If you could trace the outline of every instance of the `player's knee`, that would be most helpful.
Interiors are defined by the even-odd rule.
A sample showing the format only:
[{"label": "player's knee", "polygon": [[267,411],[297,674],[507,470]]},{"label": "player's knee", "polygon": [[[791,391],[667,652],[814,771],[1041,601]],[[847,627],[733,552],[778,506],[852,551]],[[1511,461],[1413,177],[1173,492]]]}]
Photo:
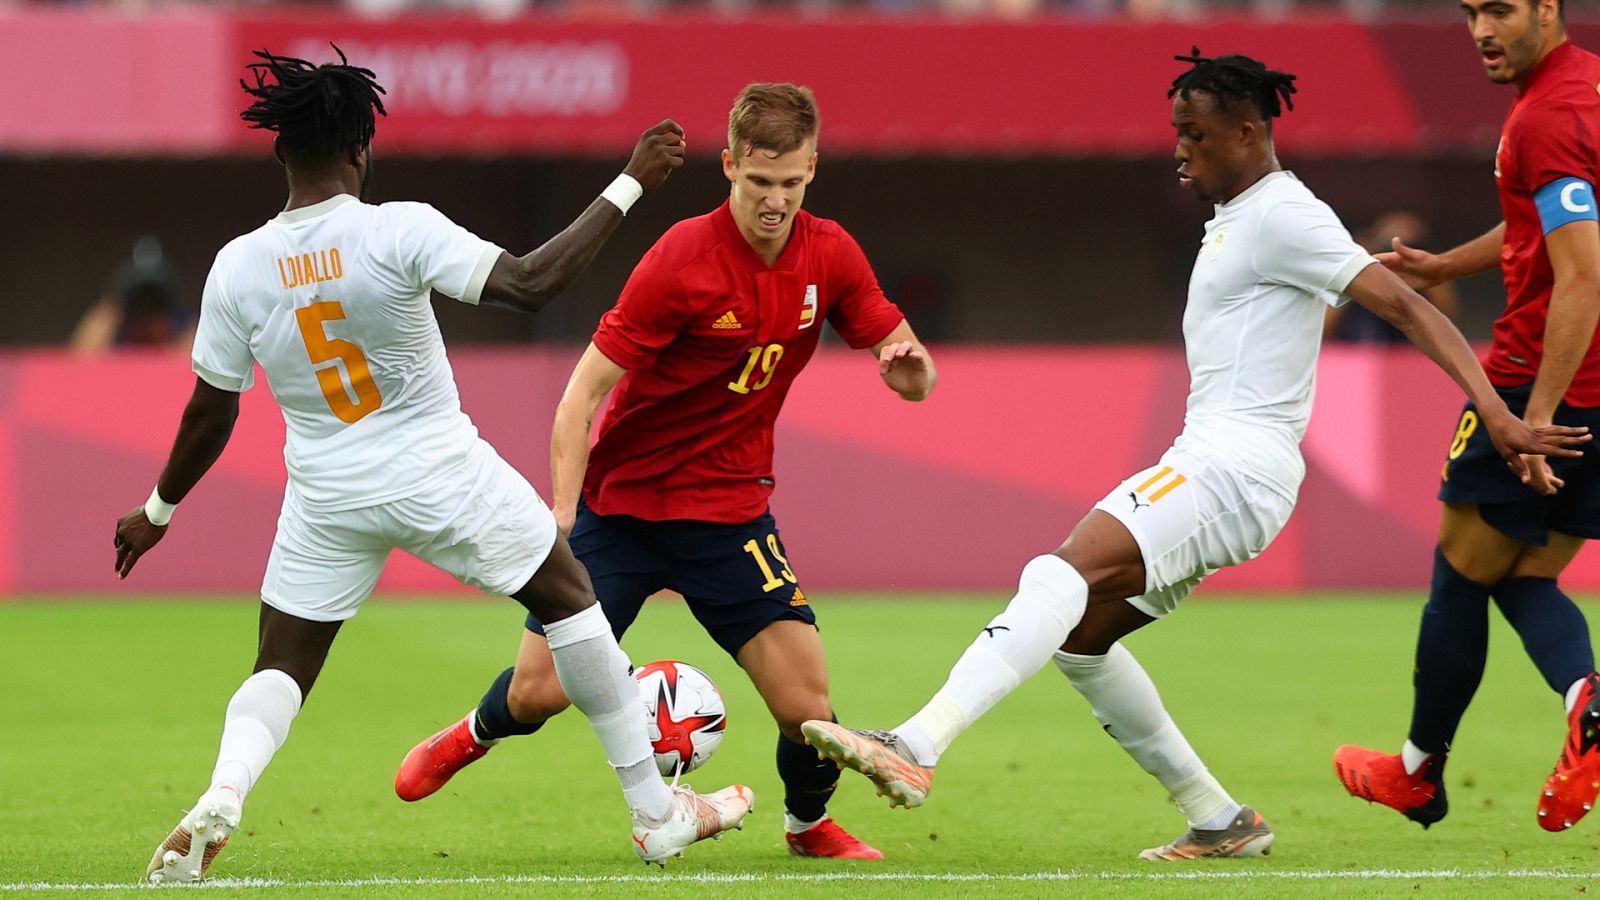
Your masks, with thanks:
[{"label": "player's knee", "polygon": [[514,676],[508,689],[508,706],[514,719],[525,724],[533,724],[545,721],[566,709],[571,703],[561,688],[559,681],[553,671],[539,675],[523,676],[520,672]]},{"label": "player's knee", "polygon": [[797,697],[773,705],[771,710],[775,721],[785,738],[798,743],[805,741],[800,727],[805,721],[818,720],[827,721],[833,718],[832,709],[827,697],[823,696]]},{"label": "player's knee", "polygon": [[1080,624],[1068,637],[1062,648],[1065,653],[1085,657],[1104,657],[1120,637],[1108,630],[1098,628],[1086,622]]}]

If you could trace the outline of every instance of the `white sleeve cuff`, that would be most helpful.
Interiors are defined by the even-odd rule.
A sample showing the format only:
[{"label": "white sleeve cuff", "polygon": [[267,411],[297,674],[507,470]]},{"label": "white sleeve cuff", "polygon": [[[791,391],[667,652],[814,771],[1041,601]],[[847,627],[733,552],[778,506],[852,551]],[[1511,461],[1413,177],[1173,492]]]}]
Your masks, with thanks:
[{"label": "white sleeve cuff", "polygon": [[1327,290],[1338,293],[1343,291],[1359,274],[1369,266],[1377,263],[1376,259],[1370,254],[1363,251],[1354,256],[1336,273],[1327,286]]},{"label": "white sleeve cuff", "polygon": [[214,371],[204,366],[198,361],[192,361],[192,369],[199,378],[208,384],[220,390],[236,393],[241,393],[253,386],[253,368],[241,378],[222,374]]},{"label": "white sleeve cuff", "polygon": [[496,262],[505,251],[496,245],[490,244],[486,248],[468,280],[465,290],[460,298],[461,302],[473,305],[479,304],[484,287]]}]

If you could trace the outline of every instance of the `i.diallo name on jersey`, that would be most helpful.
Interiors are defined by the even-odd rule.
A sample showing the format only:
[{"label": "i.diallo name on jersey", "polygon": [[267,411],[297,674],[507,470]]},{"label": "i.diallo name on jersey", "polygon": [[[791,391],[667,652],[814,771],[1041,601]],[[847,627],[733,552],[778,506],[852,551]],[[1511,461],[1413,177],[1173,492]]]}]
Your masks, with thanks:
[{"label": "i.diallo name on jersey", "polygon": [[283,286],[287,289],[309,284],[316,284],[342,278],[342,262],[338,247],[300,255],[278,258],[277,262]]}]

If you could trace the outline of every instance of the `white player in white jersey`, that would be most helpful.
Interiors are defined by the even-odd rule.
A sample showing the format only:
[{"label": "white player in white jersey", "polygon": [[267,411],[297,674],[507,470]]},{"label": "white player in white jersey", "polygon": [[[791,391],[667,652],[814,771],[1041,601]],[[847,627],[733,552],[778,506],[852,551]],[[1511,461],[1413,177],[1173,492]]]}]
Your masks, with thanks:
[{"label": "white player in white jersey", "polygon": [[547,624],[561,686],[587,716],[618,776],[634,818],[634,850],[648,862],[660,862],[699,840],[740,825],[753,800],[740,784],[706,796],[664,784],[657,769],[635,683],[583,570],[535,490],[483,440],[463,413],[430,302],[431,290],[468,303],[492,303],[533,312],[545,306],[581,272],[644,190],[658,186],[684,158],[683,131],[669,119],[643,134],[626,169],[569,228],[520,259],[474,236],[425,203],[362,203],[376,114],[384,111],[372,72],[342,62],[323,66],[261,52],[245,121],[276,132],[275,154],[285,167],[290,195],[284,212],[221,250],[205,286],[192,363],[197,379],[169,459],[148,502],[123,516],[116,528],[117,570],[122,577],[163,537],[174,509],[222,452],[258,363],[287,421],[287,489],[261,593],[259,649],[253,672],[229,702],[211,785],[157,849],[145,873],[148,881],[199,881],[238,826],[245,799],[287,734],[343,621],[357,614],[393,548],[403,549],[488,592],[511,595]]},{"label": "white player in white jersey", "polygon": [[953,739],[1052,658],[1110,735],[1168,790],[1190,827],[1177,839],[1139,854],[1153,860],[1265,854],[1274,834],[1257,812],[1234,801],[1207,769],[1167,713],[1150,678],[1118,639],[1168,614],[1208,573],[1251,559],[1265,549],[1287,521],[1305,470],[1298,446],[1309,417],[1324,308],[1348,295],[1399,327],[1466,390],[1479,407],[1501,453],[1527,478],[1519,453],[1578,454],[1568,447],[1586,440],[1581,429],[1529,428],[1500,402],[1461,335],[1437,310],[1355,244],[1332,211],[1276,161],[1269,123],[1294,91],[1293,78],[1246,57],[1200,58],[1197,50],[1171,88],[1180,183],[1217,206],[1192,271],[1184,328],[1191,382],[1183,432],[1157,464],[1130,477],[1099,501],[1056,552],[1037,557],[1024,567],[1018,593],[959,659],[946,683],[920,712],[892,731],[853,731],[819,720],[801,727],[823,754],[870,777],[894,805],[919,806],[927,797],[936,761]]}]

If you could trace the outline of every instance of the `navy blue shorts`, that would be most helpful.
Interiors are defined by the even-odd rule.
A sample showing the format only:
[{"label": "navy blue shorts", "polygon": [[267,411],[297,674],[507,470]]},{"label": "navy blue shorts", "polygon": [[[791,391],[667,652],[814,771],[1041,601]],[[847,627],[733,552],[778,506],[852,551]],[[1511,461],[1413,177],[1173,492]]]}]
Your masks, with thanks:
[{"label": "navy blue shorts", "polygon": [[[569,541],[576,558],[588,569],[598,600],[619,641],[636,618],[647,598],[663,589],[681,593],[695,618],[730,656],[735,656],[750,639],[774,621],[793,619],[815,626],[815,616],[789,563],[771,512],[745,523],[725,524],[689,520],[649,521],[623,515],[599,516],[581,502]],[[529,614],[526,628],[544,635],[542,623]]]},{"label": "navy blue shorts", "polygon": [[[1494,448],[1474,406],[1469,402],[1464,408],[1447,455],[1438,500],[1451,503],[1476,504],[1484,521],[1510,538],[1532,545],[1545,546],[1550,531],[1582,538],[1600,538],[1600,448],[1588,445],[1582,458],[1550,458],[1551,469],[1566,485],[1552,497],[1546,497],[1521,483]],[[1593,433],[1600,434],[1600,408],[1575,408],[1562,403],[1553,420],[1560,425],[1588,426]],[[1532,390],[1532,383],[1517,387],[1495,389],[1514,414],[1522,415]]]}]

